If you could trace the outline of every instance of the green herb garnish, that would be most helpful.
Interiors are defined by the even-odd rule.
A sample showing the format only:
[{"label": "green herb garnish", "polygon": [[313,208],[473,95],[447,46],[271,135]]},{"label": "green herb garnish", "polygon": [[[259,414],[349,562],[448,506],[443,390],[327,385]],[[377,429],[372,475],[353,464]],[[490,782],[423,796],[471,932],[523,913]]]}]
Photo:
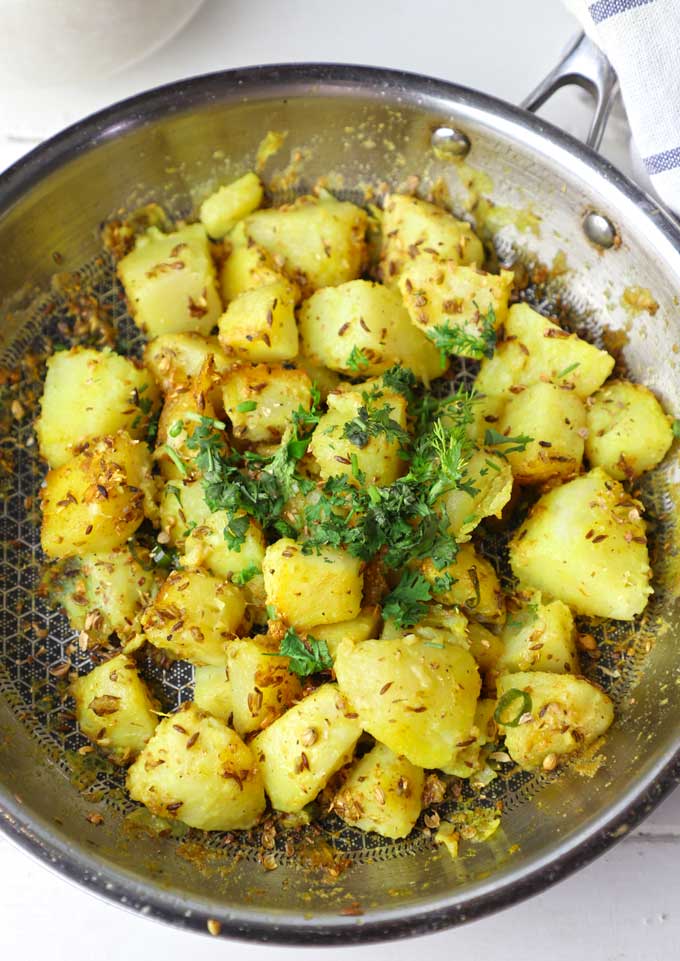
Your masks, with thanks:
[{"label": "green herb garnish", "polygon": [[484,442],[484,446],[489,447],[499,447],[498,454],[505,458],[509,454],[517,452],[524,452],[528,444],[532,442],[533,438],[526,435],[510,436],[505,436],[494,429],[488,428],[485,433]]},{"label": "green herb garnish", "polygon": [[307,635],[303,640],[293,627],[289,627],[280,644],[279,654],[289,658],[289,670],[301,677],[306,677],[332,668],[333,661],[326,642]]},{"label": "green herb garnish", "polygon": [[451,326],[448,320],[429,329],[428,335],[439,351],[443,368],[451,354],[471,357],[477,359],[492,357],[496,346],[496,318],[494,308],[490,306],[484,318],[479,333],[475,333],[463,327]]},{"label": "green herb garnish", "polygon": [[557,373],[556,376],[559,380],[565,377],[570,373],[580,366],[580,362],[574,362],[563,370]]},{"label": "green herb garnish", "polygon": [[384,618],[393,620],[398,628],[410,628],[419,622],[426,614],[428,603],[431,599],[431,593],[432,587],[423,575],[415,571],[406,571],[402,576],[398,584],[386,597],[383,602],[382,611]]},{"label": "green herb garnish", "polygon": [[185,464],[174,449],[170,445],[166,444],[162,448],[163,452],[171,459],[183,477],[187,476],[187,469]]},{"label": "green herb garnish", "polygon": [[151,549],[149,553],[150,558],[156,566],[165,569],[176,569],[179,565],[179,552],[174,548],[156,543]]},{"label": "green herb garnish", "polygon": [[673,419],[672,428],[672,432],[675,438],[680,438],[680,419]]},{"label": "green herb garnish", "polygon": [[240,413],[247,413],[253,411],[257,408],[257,402],[253,400],[249,400],[238,403],[236,407],[236,411]]},{"label": "green herb garnish", "polygon": [[231,577],[232,583],[242,587],[255,577],[261,574],[261,568],[255,564],[250,564],[241,571],[233,573]]},{"label": "green herb garnish", "polygon": [[[528,692],[513,688],[505,693],[498,701],[494,714],[494,718],[499,725],[507,727],[514,727],[518,726],[522,717],[526,714],[530,713],[532,709],[532,701]],[[519,701],[518,710],[509,718],[505,718],[505,712]]]},{"label": "green herb garnish", "polygon": [[366,354],[363,349],[359,348],[355,345],[352,349],[346,361],[347,368],[355,373],[359,374],[361,370],[367,368],[370,362]]}]

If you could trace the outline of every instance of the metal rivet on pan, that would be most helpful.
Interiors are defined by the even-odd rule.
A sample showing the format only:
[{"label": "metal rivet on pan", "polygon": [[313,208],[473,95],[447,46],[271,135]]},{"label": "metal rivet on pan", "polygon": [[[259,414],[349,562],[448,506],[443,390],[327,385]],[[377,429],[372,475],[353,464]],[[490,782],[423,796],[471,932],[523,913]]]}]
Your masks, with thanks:
[{"label": "metal rivet on pan", "polygon": [[615,244],[617,237],[617,233],[616,229],[609,219],[603,215],[593,211],[589,211],[584,218],[583,223],[583,228],[586,235],[591,242],[602,248],[610,248]]},{"label": "metal rivet on pan", "polygon": [[467,155],[471,147],[471,143],[467,135],[454,127],[440,126],[433,130],[431,137],[431,144],[437,151],[457,157],[463,157]]}]

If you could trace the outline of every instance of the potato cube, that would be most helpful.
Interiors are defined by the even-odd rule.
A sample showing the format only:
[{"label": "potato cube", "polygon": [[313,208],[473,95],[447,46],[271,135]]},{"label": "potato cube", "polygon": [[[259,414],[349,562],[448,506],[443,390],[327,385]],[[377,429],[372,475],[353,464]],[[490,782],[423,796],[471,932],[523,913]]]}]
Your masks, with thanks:
[{"label": "potato cube", "polygon": [[[186,479],[184,480],[168,480],[163,487],[160,502],[160,524],[162,532],[168,535],[170,545],[183,550],[187,539],[191,532],[210,517],[211,513],[205,501],[205,495],[202,481],[198,479]],[[187,564],[186,567],[196,567],[202,564]]]},{"label": "potato cube", "polygon": [[292,414],[301,407],[308,411],[311,406],[311,382],[305,372],[280,366],[258,365],[233,368],[223,379],[223,402],[226,413],[231,421],[234,435],[238,439],[254,443],[261,442],[275,443],[280,441],[291,420]]},{"label": "potato cube", "polygon": [[305,554],[300,546],[290,538],[281,538],[266,549],[263,568],[267,601],[286,622],[299,628],[310,628],[314,625],[337,623],[355,618],[360,612],[363,586],[362,562],[343,550],[326,547],[315,553]]},{"label": "potato cube", "polygon": [[474,620],[470,620],[467,625],[467,633],[470,651],[478,666],[485,676],[486,685],[494,686],[498,663],[504,652],[504,645],[502,639],[491,632],[488,628]]},{"label": "potato cube", "polygon": [[364,831],[373,831],[387,838],[404,838],[411,832],[421,812],[423,791],[425,779],[423,770],[409,762],[406,758],[397,756],[386,746],[378,743],[352,767],[345,782],[333,799],[332,808],[345,822]]},{"label": "potato cube", "polygon": [[262,772],[266,791],[274,809],[293,813],[299,811],[315,798],[337,771],[351,760],[361,729],[356,712],[335,684],[323,684],[292,707],[257,736],[252,743],[253,752]]},{"label": "potato cube", "polygon": [[79,632],[84,631],[93,642],[102,643],[115,632],[121,639],[126,639],[136,632],[139,616],[154,592],[156,583],[148,553],[143,547],[136,546],[133,553],[126,545],[113,551],[69,558],[48,574],[50,595],[65,609],[70,625]]},{"label": "potato cube", "polygon": [[263,781],[250,748],[222,721],[202,711],[191,702],[186,702],[173,714],[163,719],[152,738],[128,772],[127,789],[132,799],[141,802],[156,816],[177,820],[202,830],[227,831],[252,828],[257,822],[265,809]]},{"label": "potato cube", "polygon": [[[182,565],[189,568],[205,567],[218,577],[225,578],[242,573],[253,568],[262,569],[265,552],[265,539],[260,525],[252,517],[243,535],[243,542],[237,547],[231,547],[225,539],[224,531],[230,524],[230,515],[225,511],[215,511],[206,515],[186,536]],[[238,514],[239,518],[246,515]]]},{"label": "potato cube", "polygon": [[216,665],[203,665],[194,667],[194,688],[193,701],[198,708],[229,724],[232,717],[232,699],[230,682],[225,654],[223,663]]},{"label": "potato cube", "polygon": [[303,355],[299,354],[292,362],[298,370],[303,371],[307,374],[312,384],[316,386],[319,391],[321,400],[325,401],[329,393],[340,385],[341,381],[339,374],[324,366],[318,365],[314,363],[308,358]]},{"label": "potato cube", "polygon": [[74,455],[74,448],[84,440],[113,434],[124,429],[134,438],[143,439],[147,432],[150,416],[158,405],[159,393],[153,378],[148,371],[109,350],[101,351],[80,347],[54,353],[48,360],[41,406],[35,427],[41,454],[51,467],[60,467]]},{"label": "potato cube", "polygon": [[249,172],[230,184],[224,185],[205,199],[201,205],[199,217],[209,236],[215,239],[221,239],[241,220],[257,209],[261,204],[263,197],[263,188],[259,178],[255,173]]},{"label": "potato cube", "polygon": [[[409,637],[414,636],[423,641],[436,646],[446,643],[454,643],[463,646],[466,650],[470,649],[470,645],[467,632],[467,618],[455,608],[447,608],[438,604],[430,603],[427,611],[420,621],[408,629]],[[398,626],[392,618],[386,618],[380,638],[385,639],[401,639],[404,634],[404,630]]]},{"label": "potato cube", "polygon": [[365,474],[365,483],[381,486],[389,485],[405,472],[407,461],[399,454],[407,438],[407,404],[403,395],[391,390],[365,384],[355,389],[332,392],[327,398],[328,412],[321,417],[312,435],[309,449],[319,465],[320,476],[324,480],[332,476],[345,475],[354,485],[361,486],[355,474],[355,467]]},{"label": "potato cube", "polygon": [[80,677],[71,684],[71,693],[76,703],[76,716],[81,732],[107,754],[116,764],[126,764],[138,755],[154,732],[158,722],[156,702],[152,698],[146,685],[139,675],[134,660],[123,654],[119,654]]},{"label": "potato cube", "polygon": [[[405,264],[399,276],[398,286],[412,322],[440,347],[440,342],[451,343],[451,354],[480,358],[495,343],[490,334],[502,326],[507,318],[508,300],[514,277],[512,271],[502,270],[500,275],[493,275],[473,267],[459,265],[456,261],[444,260],[433,254],[422,252]],[[459,331],[458,340],[453,336]]]},{"label": "potato cube", "polygon": [[456,219],[452,214],[440,207],[414,197],[392,194],[385,200],[382,227],[383,241],[380,265],[382,283],[393,284],[406,264],[423,251],[434,254],[445,260],[452,260],[460,264],[481,266],[484,260],[484,251],[481,243],[467,222]]},{"label": "potato cube", "polygon": [[201,224],[193,224],[169,234],[164,234],[156,228],[151,228],[137,239],[134,250],[120,260],[117,267],[117,272],[126,293],[134,321],[150,338],[164,334],[194,331],[207,335],[218,320],[222,307],[216,284],[215,270],[205,229]]},{"label": "potato cube", "polygon": [[523,768],[530,770],[543,765],[547,760],[552,769],[554,760],[583,749],[603,735],[611,725],[614,714],[612,702],[601,689],[584,678],[563,674],[535,672],[502,675],[498,682],[498,720],[516,722],[518,712],[531,716],[514,725],[500,723],[500,731],[505,734],[506,749],[514,761]]},{"label": "potato cube", "polygon": [[304,196],[296,199],[294,203],[276,208],[258,211],[243,221],[246,237],[268,252],[276,263],[280,263],[286,275],[301,287],[304,296],[308,296],[316,289],[337,285],[356,278],[362,273],[366,256],[365,234],[368,218],[362,209],[348,202],[340,202],[331,197],[319,198]]},{"label": "potato cube", "polygon": [[144,362],[163,392],[167,394],[181,387],[186,387],[192,379],[198,376],[206,361],[212,357],[215,370],[220,373],[228,369],[230,362],[215,337],[207,337],[197,333],[188,332],[162,335],[147,343],[144,352]]},{"label": "potato cube", "polygon": [[410,368],[418,378],[427,381],[443,374],[444,368],[438,350],[411,321],[398,293],[378,284],[363,280],[355,280],[336,287],[321,289],[302,304],[299,316],[302,351],[312,362],[350,376],[370,376],[379,374],[397,363]]},{"label": "potato cube", "polygon": [[470,778],[482,768],[486,759],[486,752],[482,751],[485,746],[494,742],[497,736],[498,729],[494,716],[496,705],[495,699],[483,698],[478,701],[475,712],[474,723],[467,737],[454,751],[453,755],[441,769],[447,774],[466,779]]},{"label": "potato cube", "polygon": [[229,304],[226,311],[219,320],[219,339],[227,354],[256,363],[269,363],[293,359],[298,353],[298,334],[294,310],[295,298],[292,286],[283,279],[242,293]]},{"label": "potato cube", "polygon": [[[224,303],[228,304],[243,293],[285,279],[280,269],[277,268],[269,254],[263,249],[254,244],[240,246],[234,246],[222,265],[220,271],[220,283]],[[291,284],[297,302],[299,298],[299,289],[296,284]]]},{"label": "potato cube", "polygon": [[612,476],[621,480],[632,479],[653,468],[662,460],[673,442],[673,433],[670,420],[651,391],[644,386],[624,381],[611,381],[588,399],[586,410],[586,424],[588,431],[586,442],[586,453],[591,466],[601,466]]},{"label": "potato cube", "polygon": [[505,618],[505,604],[497,573],[489,561],[477,553],[471,543],[460,544],[455,561],[439,570],[431,559],[422,562],[421,569],[424,576],[431,584],[435,584],[438,578],[449,577],[451,581],[449,588],[434,591],[435,598],[443,604],[460,606],[468,613],[483,622],[502,623]]},{"label": "potato cube", "polygon": [[489,449],[483,449],[472,453],[464,470],[463,482],[476,492],[471,493],[461,487],[447,492],[440,497],[438,503],[444,507],[450,523],[449,529],[460,542],[469,541],[471,533],[484,518],[492,516],[499,518],[505,506],[511,498],[513,486],[512,472],[509,463],[502,457]]},{"label": "potato cube", "polygon": [[527,387],[537,382],[547,380],[573,392],[583,400],[599,388],[613,370],[614,360],[607,352],[599,349],[560,327],[525,304],[515,304],[509,310],[506,322],[504,339],[498,343],[492,358],[483,360],[475,385],[479,392],[490,396],[511,393],[513,388]]},{"label": "potato cube", "polygon": [[269,637],[260,636],[256,638],[245,638],[230,642],[227,654],[234,728],[242,737],[268,726],[281,715],[296,701],[302,697],[302,689],[299,678],[289,670],[289,658],[274,656],[280,646]]},{"label": "potato cube", "polygon": [[439,767],[450,758],[456,745],[469,735],[481,686],[478,671],[471,654],[457,643],[443,643],[435,647],[431,642],[401,638],[369,640],[354,644],[344,640],[338,647],[334,667],[341,691],[350,694],[362,728],[398,755],[403,755],[414,764],[426,768]]},{"label": "potato cube", "polygon": [[195,447],[189,447],[187,443],[201,423],[201,418],[206,417],[215,421],[215,408],[207,398],[207,384],[199,373],[198,377],[166,396],[159,420],[157,435],[157,446],[153,456],[159,465],[164,478],[172,480],[198,476],[200,472],[195,463],[198,451]]},{"label": "potato cube", "polygon": [[229,582],[221,581],[202,571],[179,570],[171,572],[162,586],[154,602],[145,612],[142,619],[142,627],[149,642],[174,656],[199,665],[210,664],[219,665],[224,662],[226,641],[234,637],[243,620],[245,609],[245,600],[239,588]]},{"label": "potato cube", "polygon": [[88,442],[84,450],[60,467],[49,471],[40,493],[43,513],[41,539],[43,551],[50,557],[65,557],[75,554],[107,552],[123,545],[148,515],[152,519],[158,514],[154,499],[155,486],[151,473],[151,458],[146,444],[131,439],[124,431],[111,436]]},{"label": "potato cube", "polygon": [[579,674],[580,668],[576,645],[576,630],[570,609],[559,600],[544,601],[540,592],[527,592],[524,596],[520,596],[518,605],[511,610],[501,636],[505,650],[498,662],[498,669],[503,673],[534,671]]},{"label": "potato cube", "polygon": [[[520,393],[510,396],[496,427],[496,432],[509,440],[503,444],[497,437],[497,449],[506,454],[514,477],[520,484],[540,484],[555,478],[569,478],[579,473],[583,455],[586,430],[586,413],[584,404],[574,391],[565,390],[555,384],[539,382],[528,387]],[[523,436],[532,440],[513,443],[512,439]]]},{"label": "potato cube", "polygon": [[330,624],[323,624],[315,625],[309,629],[309,635],[326,643],[330,653],[334,659],[340,641],[347,640],[355,642],[378,637],[381,631],[382,621],[378,607],[366,607],[361,610],[356,618],[346,621]]},{"label": "potato cube", "polygon": [[628,495],[618,481],[610,478],[601,467],[590,472],[548,492],[534,506],[527,519],[515,534],[510,546],[510,559],[513,571],[522,586],[545,592],[569,605],[576,613],[630,621],[645,608],[652,590],[649,582],[651,576],[641,504]]}]

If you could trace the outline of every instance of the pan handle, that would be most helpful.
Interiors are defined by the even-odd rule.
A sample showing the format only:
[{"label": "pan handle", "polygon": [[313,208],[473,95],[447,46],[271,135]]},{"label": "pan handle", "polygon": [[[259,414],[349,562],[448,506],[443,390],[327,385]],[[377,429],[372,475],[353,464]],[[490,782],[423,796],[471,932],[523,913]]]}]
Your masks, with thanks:
[{"label": "pan handle", "polygon": [[560,61],[521,104],[524,109],[535,112],[558,90],[564,86],[575,85],[590,94],[594,102],[594,111],[586,141],[586,144],[594,149],[598,148],[602,139],[609,114],[613,104],[618,83],[616,74],[606,57],[599,48],[584,32],[574,38]]}]

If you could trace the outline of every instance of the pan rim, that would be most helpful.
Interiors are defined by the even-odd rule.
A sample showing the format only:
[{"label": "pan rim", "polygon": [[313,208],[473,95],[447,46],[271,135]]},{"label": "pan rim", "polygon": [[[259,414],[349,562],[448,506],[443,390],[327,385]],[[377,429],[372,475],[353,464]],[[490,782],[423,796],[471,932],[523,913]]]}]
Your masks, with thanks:
[{"label": "pan rim", "polygon": [[[303,919],[301,914],[266,921],[259,913],[185,901],[155,885],[144,884],[131,873],[111,866],[85,849],[73,854],[53,826],[26,811],[21,802],[0,786],[0,827],[9,838],[67,879],[112,902],[159,920],[205,933],[208,918],[220,922],[222,936],[246,941],[286,945],[357,944],[423,935],[474,920],[507,907],[548,888],[605,852],[656,807],[680,781],[680,736],[659,762],[594,822],[498,887],[487,881],[479,892],[461,896],[456,891],[432,904],[370,913],[362,917]],[[114,104],[83,119],[34,148],[0,175],[0,219],[45,177],[86,152],[127,131],[207,103],[262,99],[289,94],[310,95],[310,84],[320,84],[324,96],[351,88],[383,100],[400,91],[410,98],[417,94],[434,106],[448,103],[453,113],[483,122],[493,119],[515,138],[521,132],[552,153],[553,159],[574,161],[598,176],[598,187],[613,201],[626,202],[630,214],[640,217],[680,264],[680,231],[670,214],[596,152],[544,120],[502,100],[456,84],[405,71],[338,63],[294,63],[247,67],[201,75],[160,86]]]}]

